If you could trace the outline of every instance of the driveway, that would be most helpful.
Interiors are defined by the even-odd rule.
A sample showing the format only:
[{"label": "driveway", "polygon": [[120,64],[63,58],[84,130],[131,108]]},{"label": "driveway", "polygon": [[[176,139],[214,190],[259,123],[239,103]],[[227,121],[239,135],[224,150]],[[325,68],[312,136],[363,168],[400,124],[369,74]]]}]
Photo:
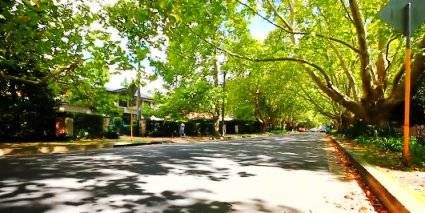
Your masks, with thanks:
[{"label": "driveway", "polygon": [[346,176],[342,167],[335,161],[333,149],[321,140],[322,134],[298,134],[283,136],[267,137],[226,142],[157,145],[99,150],[79,153],[19,158],[0,158],[0,212],[6,212],[228,212],[373,212],[373,208],[357,183]]}]

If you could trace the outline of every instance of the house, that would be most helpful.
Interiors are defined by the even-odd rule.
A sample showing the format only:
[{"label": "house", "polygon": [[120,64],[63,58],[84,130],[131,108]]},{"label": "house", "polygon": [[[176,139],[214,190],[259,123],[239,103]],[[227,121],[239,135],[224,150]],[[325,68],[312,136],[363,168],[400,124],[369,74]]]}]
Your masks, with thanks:
[{"label": "house", "polygon": [[104,132],[107,128],[109,120],[105,115],[93,112],[89,107],[81,106],[70,104],[66,102],[61,102],[56,110],[55,132],[56,136],[60,138],[67,137],[73,138],[88,137],[102,137]]},{"label": "house", "polygon": [[[132,120],[137,112],[137,107],[136,105],[138,93],[136,90],[133,95],[129,95],[129,92],[127,88],[119,88],[121,89],[107,90],[110,92],[118,95],[118,100],[115,105],[120,109],[121,109],[123,114],[122,116],[124,125],[129,126]],[[153,100],[150,95],[143,92],[141,88],[139,88],[140,92],[140,105],[141,119],[139,125],[140,128],[138,132],[141,133],[138,135],[144,136],[146,132],[146,120],[143,116],[143,110],[147,107],[152,107],[154,104]]]},{"label": "house", "polygon": [[[127,88],[121,88],[119,89],[111,90],[107,90],[110,92],[118,95],[119,99],[117,103],[115,104],[121,109],[122,109],[124,114],[136,114],[136,112],[137,90],[135,93],[131,98],[129,95],[129,93]],[[140,91],[140,107],[142,111],[144,107],[149,106],[149,107],[153,105],[153,99],[148,95],[147,94]]]},{"label": "house", "polygon": [[[57,137],[71,138],[90,137],[102,137],[104,132],[108,131],[108,129],[111,123],[111,119],[105,115],[97,113],[87,106],[83,106],[62,102],[56,109],[55,133]],[[131,115],[134,120],[137,110],[136,108],[137,92],[132,96],[128,96],[129,92],[126,88],[119,88],[121,89],[107,90],[112,93],[117,94],[118,100],[115,104],[119,108],[122,113],[122,120],[126,130],[121,133],[130,135],[130,129]],[[141,113],[147,107],[153,106],[153,99],[149,96],[141,91],[140,92],[140,109]],[[135,134],[136,135],[145,135],[146,129],[146,122],[142,115],[139,125],[140,129],[139,130],[133,129]]]}]

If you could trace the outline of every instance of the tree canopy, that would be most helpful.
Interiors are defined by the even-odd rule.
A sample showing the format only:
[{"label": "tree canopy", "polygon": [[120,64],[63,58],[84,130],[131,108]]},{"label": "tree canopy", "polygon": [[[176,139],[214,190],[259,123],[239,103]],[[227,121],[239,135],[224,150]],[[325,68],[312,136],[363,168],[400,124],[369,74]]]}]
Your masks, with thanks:
[{"label": "tree canopy", "polygon": [[[171,0],[146,1],[136,0],[117,0],[110,4],[103,4],[99,1],[22,0],[18,1],[1,1],[0,6],[0,79],[4,88],[17,84],[34,85],[47,85],[54,97],[91,106],[101,112],[107,112],[113,102],[103,88],[111,72],[134,70],[137,74],[133,84],[137,86],[148,84],[152,77],[162,78],[166,90],[157,100],[159,107],[155,113],[163,117],[182,118],[191,113],[208,114],[214,121],[217,132],[219,116],[224,113],[230,117],[259,120],[265,127],[280,125],[295,126],[300,123],[316,125],[330,121],[342,128],[357,122],[379,125],[388,124],[392,112],[403,103],[404,77],[402,36],[379,19],[378,12],[387,1],[357,0],[298,0],[274,1],[210,0],[206,1],[190,0],[175,1]],[[425,29],[421,28],[414,36],[412,76],[414,84],[421,78],[425,65]],[[264,40],[257,40],[251,35],[250,25],[254,17],[274,28]],[[5,97],[22,90],[16,88],[14,92],[3,92]],[[148,67],[154,67],[154,76],[146,71]],[[91,6],[95,2],[101,9],[94,10]],[[161,56],[155,56],[154,51],[159,51]]]}]

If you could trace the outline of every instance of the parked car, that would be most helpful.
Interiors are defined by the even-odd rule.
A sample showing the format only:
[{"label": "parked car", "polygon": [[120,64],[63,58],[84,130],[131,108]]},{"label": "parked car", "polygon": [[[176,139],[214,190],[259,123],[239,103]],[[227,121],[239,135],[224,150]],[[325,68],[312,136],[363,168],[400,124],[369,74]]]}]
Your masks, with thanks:
[{"label": "parked car", "polygon": [[322,133],[327,132],[328,132],[331,130],[326,126],[324,125],[322,126],[310,129],[309,131],[314,132],[324,132]]}]

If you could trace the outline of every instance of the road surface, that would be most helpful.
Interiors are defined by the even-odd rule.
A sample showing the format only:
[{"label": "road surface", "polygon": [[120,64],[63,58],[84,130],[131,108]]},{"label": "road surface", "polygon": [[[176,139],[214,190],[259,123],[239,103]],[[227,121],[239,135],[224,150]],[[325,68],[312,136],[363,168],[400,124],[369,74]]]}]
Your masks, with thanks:
[{"label": "road surface", "polygon": [[107,149],[70,154],[39,156],[20,158],[0,158],[0,212],[223,212],[373,212],[373,208],[357,183],[346,176],[342,167],[335,162],[333,149],[321,140],[322,134],[299,134],[293,135],[246,139],[230,142],[195,143],[189,144],[170,144]]}]

